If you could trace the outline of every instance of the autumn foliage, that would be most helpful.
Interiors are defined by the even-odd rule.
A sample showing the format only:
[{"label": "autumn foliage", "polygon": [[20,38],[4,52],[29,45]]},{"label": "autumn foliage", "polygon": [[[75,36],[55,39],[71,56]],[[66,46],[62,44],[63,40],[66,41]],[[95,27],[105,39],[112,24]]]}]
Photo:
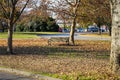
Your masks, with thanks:
[{"label": "autumn foliage", "polygon": [[52,43],[52,46],[48,46],[47,41],[49,40],[45,39],[25,39],[23,40],[13,40],[13,42],[14,48],[13,46],[14,52],[18,55],[4,55],[6,51],[7,43],[6,45],[6,40],[0,40],[0,55],[1,53],[0,60],[0,66],[4,66],[17,69],[30,71],[45,74],[49,74],[50,76],[62,78],[64,80],[76,80],[77,77],[79,79],[77,80],[87,79],[102,80],[106,79],[107,80],[112,80],[118,78],[110,71],[109,66],[109,61],[110,45],[110,41],[91,41],[85,40],[87,41],[81,40],[75,41],[76,45],[74,46],[68,46],[64,43]]}]

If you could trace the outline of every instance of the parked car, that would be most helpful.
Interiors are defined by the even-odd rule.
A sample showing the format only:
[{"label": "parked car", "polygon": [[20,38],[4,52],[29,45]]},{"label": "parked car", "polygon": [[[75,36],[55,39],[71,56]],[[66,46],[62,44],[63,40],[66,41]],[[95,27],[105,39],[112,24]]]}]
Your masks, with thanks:
[{"label": "parked car", "polygon": [[0,32],[2,32],[4,31],[0,29]]},{"label": "parked car", "polygon": [[62,32],[62,28],[60,26],[58,31],[61,32]]},{"label": "parked car", "polygon": [[89,29],[88,27],[88,32],[98,32],[98,27],[90,27]]},{"label": "parked car", "polygon": [[83,28],[79,28],[78,27],[77,32],[84,32],[84,29]]},{"label": "parked car", "polygon": [[64,28],[63,30],[62,28],[62,32],[69,32],[69,29]]}]

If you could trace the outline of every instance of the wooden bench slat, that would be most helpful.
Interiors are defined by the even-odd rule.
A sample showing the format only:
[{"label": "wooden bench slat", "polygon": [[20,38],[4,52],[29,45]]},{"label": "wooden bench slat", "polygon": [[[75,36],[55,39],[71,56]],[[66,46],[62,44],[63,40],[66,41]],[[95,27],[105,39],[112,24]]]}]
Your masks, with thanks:
[{"label": "wooden bench slat", "polygon": [[51,45],[51,42],[67,42],[65,43],[69,44],[69,37],[51,37],[48,41],[48,45]]}]

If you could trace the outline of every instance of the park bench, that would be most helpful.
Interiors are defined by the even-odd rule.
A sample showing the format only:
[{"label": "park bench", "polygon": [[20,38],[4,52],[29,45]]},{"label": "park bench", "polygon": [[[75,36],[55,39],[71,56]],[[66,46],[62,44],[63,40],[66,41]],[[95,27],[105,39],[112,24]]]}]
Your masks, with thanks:
[{"label": "park bench", "polygon": [[69,37],[50,37],[52,38],[48,39],[48,45],[51,45],[52,42],[66,42],[67,46],[69,43]]}]

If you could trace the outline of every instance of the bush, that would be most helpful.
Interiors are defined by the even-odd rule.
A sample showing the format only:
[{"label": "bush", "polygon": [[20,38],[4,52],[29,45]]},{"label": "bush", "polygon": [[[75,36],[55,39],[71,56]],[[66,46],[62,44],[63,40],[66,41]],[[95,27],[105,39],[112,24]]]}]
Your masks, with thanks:
[{"label": "bush", "polygon": [[19,32],[23,32],[25,27],[26,26],[22,23],[17,25],[16,26],[16,31]]},{"label": "bush", "polygon": [[47,27],[48,31],[57,32],[58,32],[59,28],[59,27],[56,23],[52,22],[48,22],[48,26]]},{"label": "bush", "polygon": [[51,17],[46,18],[36,17],[38,18],[34,18],[34,19],[29,21],[26,25],[26,23],[19,23],[16,27],[16,31],[21,32],[25,31],[24,32],[28,31],[31,32],[41,32],[39,31],[45,32],[43,31],[48,32],[46,31],[53,32],[58,32],[59,28],[59,27],[56,23],[55,19],[54,19]]},{"label": "bush", "polygon": [[34,32],[43,31],[47,31],[58,32],[59,26],[58,26],[53,18],[49,17],[45,19],[43,18],[38,17],[28,23],[29,29],[30,32]]},{"label": "bush", "polygon": [[24,27],[24,32],[29,32],[29,27],[27,26]]},{"label": "bush", "polygon": [[49,19],[48,17],[47,25],[48,23],[47,29],[48,31],[57,32],[58,32],[59,28],[59,27],[56,23],[54,19],[50,17]]},{"label": "bush", "polygon": [[32,21],[31,20],[28,24],[28,30],[31,32],[35,31],[34,30],[34,22]]}]

